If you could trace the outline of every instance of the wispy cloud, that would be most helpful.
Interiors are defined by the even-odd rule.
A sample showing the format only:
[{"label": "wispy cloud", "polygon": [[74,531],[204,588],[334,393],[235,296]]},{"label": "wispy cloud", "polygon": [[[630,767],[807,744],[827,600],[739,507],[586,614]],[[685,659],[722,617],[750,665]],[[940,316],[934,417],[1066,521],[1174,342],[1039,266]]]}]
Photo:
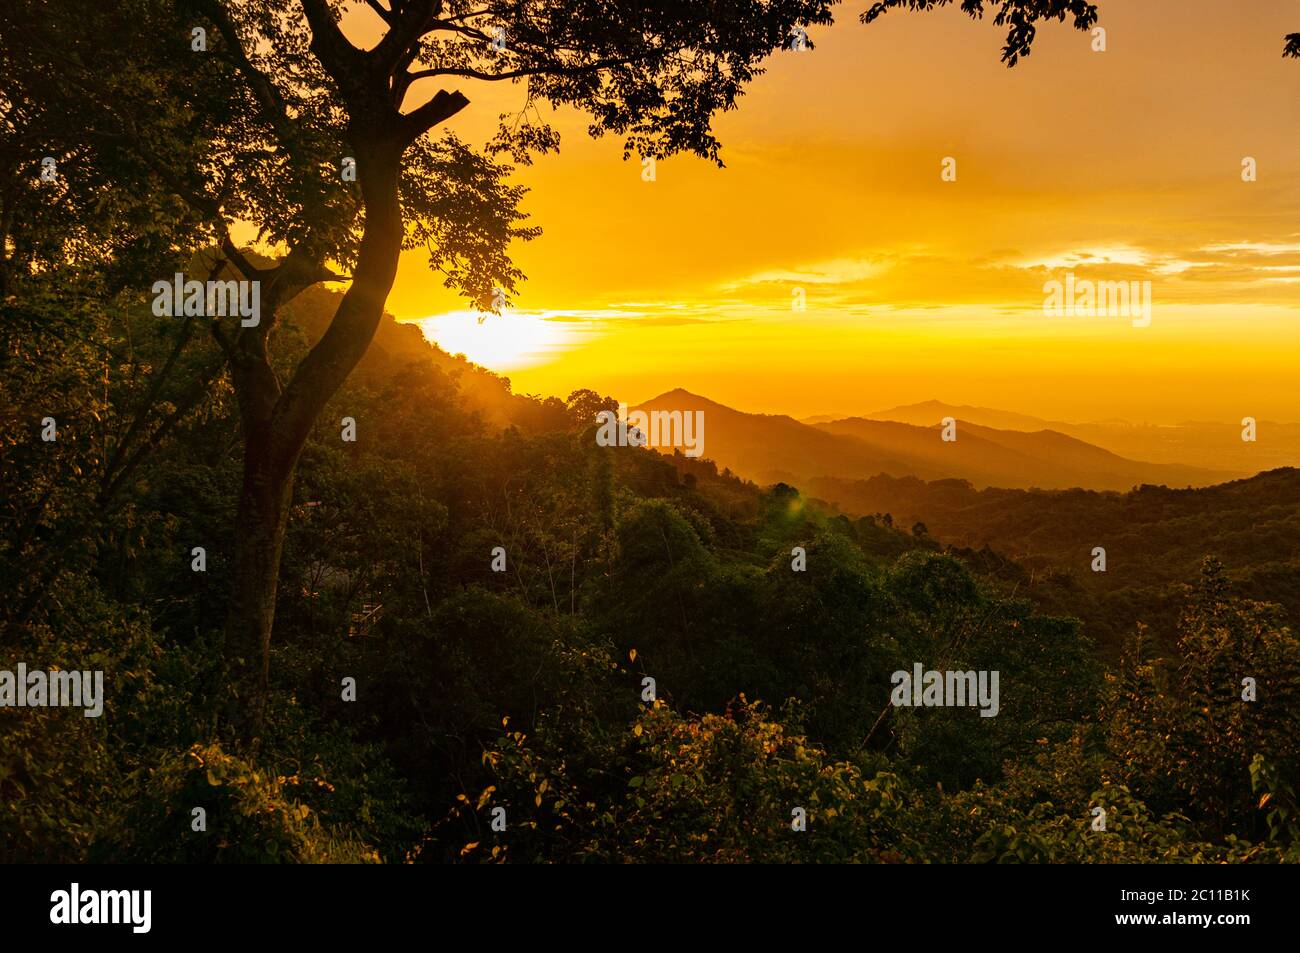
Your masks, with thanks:
[{"label": "wispy cloud", "polygon": [[764,270],[719,286],[722,291],[735,291],[756,285],[777,284],[789,284],[804,285],[853,284],[877,277],[888,268],[888,264],[881,260],[854,258],[839,258],[800,266],[790,269],[772,269]]}]

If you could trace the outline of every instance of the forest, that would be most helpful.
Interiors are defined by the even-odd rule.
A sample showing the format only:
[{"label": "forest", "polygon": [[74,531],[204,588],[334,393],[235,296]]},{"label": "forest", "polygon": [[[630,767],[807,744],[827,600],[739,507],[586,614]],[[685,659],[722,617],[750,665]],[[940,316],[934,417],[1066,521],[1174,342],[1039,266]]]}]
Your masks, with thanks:
[{"label": "forest", "polygon": [[[343,35],[333,3],[68,1],[54,18],[35,0],[8,0],[0,10],[0,486],[0,672],[102,673],[102,713],[0,704],[0,861],[28,863],[500,863],[504,862],[1269,863],[1300,861],[1300,658],[1293,593],[1258,584],[1213,513],[1164,488],[1101,496],[987,490],[973,509],[941,498],[975,490],[864,477],[832,505],[824,488],[746,482],[708,459],[596,441],[597,417],[619,401],[585,388],[563,399],[516,393],[508,379],[440,350],[384,309],[402,250],[424,249],[449,286],[492,312],[524,280],[507,251],[537,236],[512,171],[556,144],[544,124],[506,124],[490,150],[431,132],[471,103],[445,88],[409,109],[413,82],[530,78],[533,97],[586,112],[595,132],[622,138],[631,154],[719,156],[711,124],[792,30],[829,22],[832,4],[813,0],[628,3],[518,3],[504,53],[467,2],[373,2],[385,32],[364,50]],[[1024,547],[1023,522],[1095,524],[1099,514],[1142,531],[1142,585],[1122,599],[1087,584],[1020,584],[1063,555]],[[891,674],[924,667],[999,673],[996,718],[971,707],[896,707]],[[157,308],[155,287],[175,276],[260,282],[259,310]],[[1027,54],[1036,22],[1086,30],[1097,17],[1088,3],[1013,0],[1003,61]],[[1232,519],[1241,532],[1294,537],[1294,473],[1258,477],[1267,507],[1245,506]],[[863,20],[932,2],[883,0]]]},{"label": "forest", "polygon": [[[1074,614],[1084,620],[1103,653],[1114,659],[1134,627],[1141,622],[1165,652],[1174,650],[1183,584],[1195,577],[1207,553],[1219,559],[1239,596],[1280,605],[1286,625],[1294,628],[1300,616],[1300,552],[1297,548],[1297,521],[1300,517],[1300,470],[1282,468],[1205,488],[1176,488],[1145,484],[1124,493],[1080,489],[1057,491],[975,488],[963,480],[927,481],[878,475],[859,481],[813,479],[806,489],[848,514],[906,527],[920,524],[981,570],[1017,589],[1050,614]],[[1102,543],[1108,562],[1104,572],[1094,571],[1092,549]]]}]

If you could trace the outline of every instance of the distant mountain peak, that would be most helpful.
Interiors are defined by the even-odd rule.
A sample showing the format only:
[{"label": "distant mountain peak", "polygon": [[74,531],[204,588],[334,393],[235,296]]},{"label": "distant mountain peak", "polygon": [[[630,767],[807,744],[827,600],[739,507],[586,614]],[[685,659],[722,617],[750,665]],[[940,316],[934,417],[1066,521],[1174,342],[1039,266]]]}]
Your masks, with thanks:
[{"label": "distant mountain peak", "polygon": [[684,401],[692,403],[701,403],[718,406],[724,406],[704,396],[689,391],[682,387],[677,387],[641,402],[635,406],[642,406],[677,401]]},{"label": "distant mountain peak", "polygon": [[634,405],[629,405],[634,409],[647,408],[672,410],[707,409],[718,415],[730,415],[757,420],[777,420],[799,423],[786,414],[763,414],[741,410],[679,387]]}]

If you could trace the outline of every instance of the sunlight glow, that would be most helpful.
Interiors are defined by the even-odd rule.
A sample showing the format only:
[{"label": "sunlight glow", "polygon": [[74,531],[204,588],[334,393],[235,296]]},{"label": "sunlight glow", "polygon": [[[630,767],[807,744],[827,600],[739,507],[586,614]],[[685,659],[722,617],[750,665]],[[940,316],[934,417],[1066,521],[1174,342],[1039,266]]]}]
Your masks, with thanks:
[{"label": "sunlight glow", "polygon": [[569,321],[545,311],[508,310],[499,315],[483,314],[470,310],[459,310],[415,320],[426,338],[451,354],[462,354],[471,361],[494,371],[501,372],[538,365],[571,346],[579,333],[579,328]]}]

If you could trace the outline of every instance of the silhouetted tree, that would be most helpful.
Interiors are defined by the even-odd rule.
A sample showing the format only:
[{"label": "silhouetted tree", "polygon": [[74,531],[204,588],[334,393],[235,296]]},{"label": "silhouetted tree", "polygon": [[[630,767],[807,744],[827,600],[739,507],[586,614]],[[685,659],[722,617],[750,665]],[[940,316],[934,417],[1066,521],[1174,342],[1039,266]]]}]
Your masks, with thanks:
[{"label": "silhouetted tree", "polygon": [[[4,26],[23,45],[33,80],[23,92],[77,111],[88,141],[108,142],[189,207],[240,277],[262,283],[261,320],[256,326],[235,328],[211,321],[238,398],[244,444],[244,471],[226,636],[227,656],[236,669],[233,714],[246,737],[258,734],[263,716],[279,563],[296,465],[308,433],[326,404],[366,351],[379,322],[403,248],[428,247],[431,265],[483,309],[498,310],[521,275],[505,255],[510,240],[532,238],[517,209],[522,190],[504,184],[507,167],[447,136],[435,142],[428,134],[470,104],[459,90],[443,88],[421,98],[410,93],[420,82],[523,82],[527,101],[519,117],[505,123],[491,148],[526,162],[530,152],[555,149],[554,131],[529,119],[539,102],[575,106],[591,114],[591,132],[623,135],[626,153],[656,158],[684,151],[718,161],[712,115],[732,107],[766,55],[783,46],[794,29],[830,21],[829,0],[722,0],[712,3],[581,0],[527,0],[499,8],[461,0],[392,0],[367,4],[383,28],[376,44],[363,49],[340,28],[341,4],[331,0],[303,0],[291,6],[269,0],[145,0],[120,11],[74,0],[53,19],[33,0],[18,0]],[[330,261],[349,267],[348,288],[328,328],[303,361],[286,373],[275,366],[270,342],[282,306],[306,287],[335,278]],[[254,265],[229,236],[237,221],[250,222],[285,254],[268,267]],[[355,160],[355,191],[339,175],[344,156]],[[122,42],[112,58],[94,55],[108,35]],[[211,51],[190,47],[194,28],[205,29]]]}]

